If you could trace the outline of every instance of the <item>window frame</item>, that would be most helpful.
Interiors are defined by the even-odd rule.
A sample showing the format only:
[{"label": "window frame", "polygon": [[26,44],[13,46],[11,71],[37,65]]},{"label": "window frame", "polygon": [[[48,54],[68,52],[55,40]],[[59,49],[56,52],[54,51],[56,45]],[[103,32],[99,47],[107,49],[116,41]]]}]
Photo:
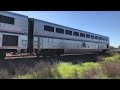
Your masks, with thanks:
[{"label": "window frame", "polygon": [[95,36],[93,35],[91,35],[91,39],[95,39]]},{"label": "window frame", "polygon": [[99,36],[99,40],[102,40],[102,38],[103,37]]},{"label": "window frame", "polygon": [[[68,35],[72,35],[72,31],[70,30],[65,30],[65,34]],[[71,32],[71,33],[70,34],[70,32]]]},{"label": "window frame", "polygon": [[[75,36],[79,36],[79,32],[73,31],[73,35]],[[78,35],[76,34],[74,33],[78,33]]]},{"label": "window frame", "polygon": [[[44,31],[53,32],[55,31],[53,26],[45,25],[44,26]],[[46,28],[50,28],[49,29],[48,31]],[[51,27],[52,29],[51,31],[50,29]]]},{"label": "window frame", "polygon": [[[95,36],[95,39],[98,40],[99,39],[98,36]],[[96,39],[96,37],[97,37],[97,38]]]},{"label": "window frame", "polygon": [[[86,38],[89,38],[90,38],[90,34],[86,34]],[[88,37],[88,36],[89,36],[89,37]]]},{"label": "window frame", "polygon": [[15,23],[15,18],[8,16],[0,15],[0,22],[3,23],[14,25]]},{"label": "window frame", "polygon": [[[60,28],[56,28],[56,33],[64,34],[64,33],[64,29]],[[62,31],[63,31],[63,32],[58,32],[59,30]]]},{"label": "window frame", "polygon": [[80,37],[85,37],[85,33],[80,33]]}]

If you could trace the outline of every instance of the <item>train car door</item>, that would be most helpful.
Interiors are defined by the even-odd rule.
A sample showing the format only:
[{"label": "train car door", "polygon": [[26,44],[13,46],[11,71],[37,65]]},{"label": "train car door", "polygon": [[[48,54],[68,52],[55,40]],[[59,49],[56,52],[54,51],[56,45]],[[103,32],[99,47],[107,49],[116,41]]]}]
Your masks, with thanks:
[{"label": "train car door", "polygon": [[38,48],[40,48],[40,37],[38,37]]}]

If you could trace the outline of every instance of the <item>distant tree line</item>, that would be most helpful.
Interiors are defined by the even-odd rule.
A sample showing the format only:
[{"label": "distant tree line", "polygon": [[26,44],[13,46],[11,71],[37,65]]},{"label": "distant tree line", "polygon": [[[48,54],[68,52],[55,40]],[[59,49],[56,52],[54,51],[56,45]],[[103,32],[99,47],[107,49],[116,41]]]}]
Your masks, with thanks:
[{"label": "distant tree line", "polygon": [[113,47],[115,46],[110,46],[110,48],[111,50],[116,49],[120,49],[120,46],[117,47],[119,48]]},{"label": "distant tree line", "polygon": [[115,49],[115,47],[114,46],[110,46],[110,49]]}]

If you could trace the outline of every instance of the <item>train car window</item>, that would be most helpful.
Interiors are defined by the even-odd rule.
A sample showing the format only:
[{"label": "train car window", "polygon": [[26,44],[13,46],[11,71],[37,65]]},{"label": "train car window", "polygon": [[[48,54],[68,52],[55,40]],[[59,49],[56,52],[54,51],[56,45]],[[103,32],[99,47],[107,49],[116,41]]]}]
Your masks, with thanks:
[{"label": "train car window", "polygon": [[75,36],[79,36],[79,32],[73,32],[74,37]]},{"label": "train car window", "polygon": [[98,39],[98,36],[95,36],[95,39]]},{"label": "train car window", "polygon": [[106,38],[106,41],[108,41],[108,38]]},{"label": "train car window", "polygon": [[105,38],[102,39],[105,41]]},{"label": "train car window", "polygon": [[47,31],[54,32],[54,27],[46,25],[44,25],[44,30]]},{"label": "train car window", "polygon": [[18,36],[10,35],[3,35],[3,39],[2,46],[18,46]]},{"label": "train car window", "polygon": [[66,29],[65,34],[72,35],[72,31],[68,30],[67,31]]},{"label": "train car window", "polygon": [[56,28],[56,32],[59,33],[63,33],[64,35],[64,29],[58,28]]},{"label": "train car window", "polygon": [[0,22],[10,24],[12,24],[13,26],[14,22],[14,18],[6,16],[0,15]]},{"label": "train car window", "polygon": [[86,38],[90,38],[90,35],[88,34],[86,34]]},{"label": "train car window", "polygon": [[109,45],[107,45],[107,48],[109,48]]},{"label": "train car window", "polygon": [[85,37],[85,34],[84,33],[80,33],[80,37]]},{"label": "train car window", "polygon": [[91,38],[94,39],[95,38],[94,35],[91,35]]},{"label": "train car window", "polygon": [[99,40],[102,40],[102,37],[99,37]]}]

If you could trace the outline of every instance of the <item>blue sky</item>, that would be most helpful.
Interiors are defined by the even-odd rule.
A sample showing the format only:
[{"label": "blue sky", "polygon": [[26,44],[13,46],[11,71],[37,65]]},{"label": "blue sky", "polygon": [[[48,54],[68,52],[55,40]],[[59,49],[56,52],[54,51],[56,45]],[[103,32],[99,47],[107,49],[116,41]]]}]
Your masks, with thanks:
[{"label": "blue sky", "polygon": [[110,37],[110,45],[115,47],[119,47],[117,46],[120,45],[120,39],[119,41],[120,37],[120,11],[11,11],[13,12],[29,16],[30,17],[43,20],[62,25],[78,29],[94,33],[99,34]]}]

